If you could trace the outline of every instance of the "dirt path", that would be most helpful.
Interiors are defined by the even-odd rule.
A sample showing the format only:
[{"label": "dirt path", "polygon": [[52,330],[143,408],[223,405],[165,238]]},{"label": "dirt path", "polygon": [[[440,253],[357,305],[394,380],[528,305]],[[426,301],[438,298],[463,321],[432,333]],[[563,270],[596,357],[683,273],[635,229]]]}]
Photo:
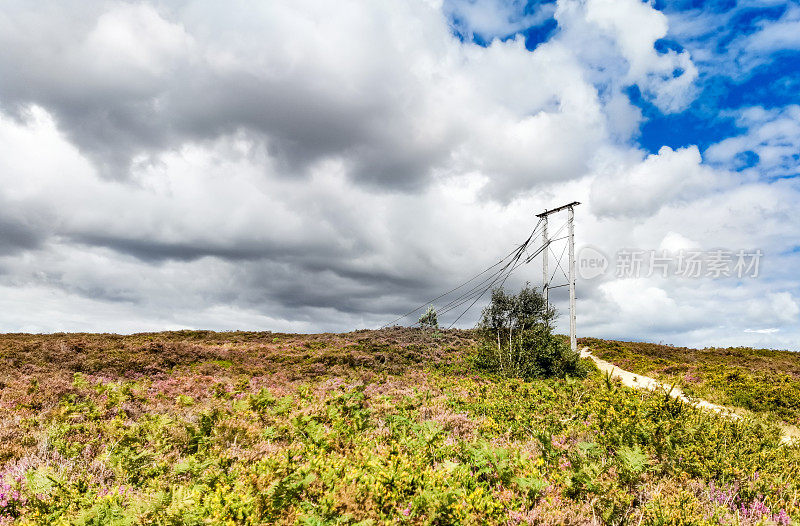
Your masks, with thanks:
[{"label": "dirt path", "polygon": [[[581,350],[581,357],[588,357],[592,359],[603,374],[607,373],[613,378],[619,378],[623,385],[634,388],[641,388],[651,390],[662,390],[668,392],[671,397],[679,399],[691,405],[723,414],[732,419],[742,419],[741,415],[736,413],[734,409],[703,400],[691,399],[684,394],[680,388],[667,385],[653,378],[623,370],[611,363],[596,357],[589,350],[587,346]],[[800,438],[800,431],[793,427],[781,426],[784,432],[781,442],[790,443]]]}]

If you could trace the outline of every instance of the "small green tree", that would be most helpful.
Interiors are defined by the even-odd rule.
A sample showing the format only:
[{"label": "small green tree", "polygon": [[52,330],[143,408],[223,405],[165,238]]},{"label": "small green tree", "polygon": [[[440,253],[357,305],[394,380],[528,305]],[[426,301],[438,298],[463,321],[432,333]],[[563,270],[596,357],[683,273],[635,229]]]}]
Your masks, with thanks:
[{"label": "small green tree", "polygon": [[440,326],[438,324],[437,313],[434,307],[430,306],[426,312],[419,318],[418,322],[423,329],[430,329],[437,328]]},{"label": "small green tree", "polygon": [[544,377],[585,376],[588,370],[581,361],[578,353],[572,351],[564,341],[552,334],[551,328],[556,312],[538,290],[527,284],[517,295],[508,294],[501,288],[493,290],[490,304],[484,309],[478,328],[482,337],[477,359],[478,366],[505,376],[528,378]]}]

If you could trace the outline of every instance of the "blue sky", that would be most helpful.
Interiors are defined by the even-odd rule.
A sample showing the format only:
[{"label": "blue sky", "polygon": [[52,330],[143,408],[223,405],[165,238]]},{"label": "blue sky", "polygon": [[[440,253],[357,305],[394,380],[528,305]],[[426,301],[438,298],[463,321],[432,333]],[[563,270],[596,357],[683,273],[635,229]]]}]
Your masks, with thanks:
[{"label": "blue sky", "polygon": [[[798,6],[785,2],[689,1],[660,1],[651,4],[675,22],[667,35],[655,42],[655,49],[662,53],[672,50],[679,52],[686,50],[704,59],[693,61],[699,70],[695,84],[696,94],[687,106],[677,111],[664,112],[643,94],[636,84],[625,86],[624,91],[631,102],[642,111],[644,118],[634,139],[636,145],[651,153],[657,153],[663,145],[675,149],[696,144],[703,152],[710,145],[747,132],[736,120],[736,113],[743,108],[754,106],[772,109],[800,103],[800,39],[777,46],[767,52],[747,56],[739,44],[750,36],[763,31],[772,24],[798,19]],[[556,2],[496,2],[495,11],[508,21],[509,33],[484,30],[479,22],[475,28],[470,23],[470,9],[478,2],[447,0],[444,7],[455,35],[463,41],[482,46],[488,46],[493,39],[508,40],[522,34],[527,49],[531,51],[560,31],[555,17],[542,15],[552,11]],[[740,153],[733,165],[737,169],[757,167],[759,159],[755,152],[748,150]],[[532,26],[527,24],[525,18],[535,14]],[[796,176],[796,171],[785,176]]]}]

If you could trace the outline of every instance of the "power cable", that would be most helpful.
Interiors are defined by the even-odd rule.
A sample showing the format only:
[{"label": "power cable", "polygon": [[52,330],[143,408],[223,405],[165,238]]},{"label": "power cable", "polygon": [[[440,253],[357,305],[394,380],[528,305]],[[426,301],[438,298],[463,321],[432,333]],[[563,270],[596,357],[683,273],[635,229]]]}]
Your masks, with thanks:
[{"label": "power cable", "polygon": [[[549,246],[549,241],[547,244],[543,244],[536,252],[527,258],[523,262],[516,265],[509,271],[503,279],[501,283],[501,288],[506,280],[515,269],[524,264],[527,264],[530,260],[534,258]],[[494,283],[493,282],[490,286],[483,290],[467,308],[448,326],[448,330],[450,328],[466,314],[474,305],[491,287]]]},{"label": "power cable", "polygon": [[511,258],[500,270],[496,271],[464,293],[449,302],[445,307],[445,312],[457,307],[472,298],[476,290],[481,289],[482,285],[488,281],[492,284],[496,283],[498,276],[502,275],[509,266],[513,266],[520,258],[522,254],[539,230],[543,222],[541,217],[528,238],[499,261],[484,270],[458,286],[448,291],[402,315],[382,327],[387,327],[394,324],[398,321],[411,315],[417,312],[426,306],[432,304],[436,301],[460,289],[504,262]]}]

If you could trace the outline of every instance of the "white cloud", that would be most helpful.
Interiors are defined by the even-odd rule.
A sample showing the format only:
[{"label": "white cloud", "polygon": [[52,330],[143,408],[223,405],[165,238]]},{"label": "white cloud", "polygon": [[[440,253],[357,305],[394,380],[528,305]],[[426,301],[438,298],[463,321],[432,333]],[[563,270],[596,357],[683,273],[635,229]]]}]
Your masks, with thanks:
[{"label": "white cloud", "polygon": [[525,3],[518,0],[507,1],[501,0],[449,0],[444,2],[444,10],[453,21],[456,28],[467,37],[478,35],[487,42],[496,37],[504,37],[532,26],[540,25],[553,14],[554,6],[550,4],[535,5],[533,12],[527,12]]},{"label": "white cloud", "polygon": [[664,237],[657,248],[661,251],[666,251],[671,254],[676,254],[683,251],[698,249],[699,245],[695,242],[681,234],[676,232],[670,231]]},{"label": "white cloud", "polygon": [[640,126],[644,120],[642,114],[641,110],[632,104],[627,96],[622,93],[614,93],[604,105],[609,130],[613,137],[621,142],[625,142],[631,138],[638,135]]},{"label": "white cloud", "polygon": [[592,211],[602,216],[616,216],[629,217],[654,215],[665,205],[678,203],[697,198],[719,187],[724,180],[719,174],[702,165],[700,154],[696,146],[675,150],[664,145],[657,154],[649,155],[642,162],[628,166],[616,164],[602,173],[592,182]]},{"label": "white cloud", "polygon": [[790,292],[779,292],[769,294],[768,297],[775,316],[780,322],[789,324],[798,322],[798,313],[800,313],[800,307]]},{"label": "white cloud", "polygon": [[655,50],[655,42],[667,35],[668,23],[666,16],[647,3],[636,0],[566,0],[558,3],[556,17],[564,29],[564,40],[569,43],[584,60],[597,81],[609,83],[613,87],[612,92],[631,84],[638,84],[644,95],[663,111],[667,113],[679,111],[685,108],[695,95],[694,84],[698,74],[688,52],[684,51],[679,53],[672,51],[662,54]]},{"label": "white cloud", "polygon": [[769,54],[777,51],[800,50],[800,7],[793,5],[788,5],[786,11],[778,21],[766,23],[762,22],[760,30],[751,35],[746,37],[744,47],[748,52]]},{"label": "white cloud", "polygon": [[684,330],[694,324],[700,314],[697,308],[689,304],[680,304],[670,297],[667,291],[651,284],[641,279],[624,279],[605,282],[599,287],[607,299],[615,306],[614,315],[619,317],[619,322],[629,325],[634,325],[655,333],[673,331],[677,329]]},{"label": "white cloud", "polygon": [[111,81],[116,83],[135,82],[143,77],[157,77],[164,74],[173,67],[176,61],[192,52],[193,48],[193,40],[180,25],[168,22],[151,6],[144,4],[112,4],[109,10],[101,14],[83,42],[83,47],[78,49],[82,56],[74,58],[77,66],[87,66],[95,71],[97,82]]},{"label": "white cloud", "polygon": [[[797,29],[800,18],[800,8],[783,0],[737,2],[722,9],[707,9],[703,4],[684,10],[671,9],[669,37],[677,41],[691,52],[693,63],[705,71],[708,76],[725,76],[736,82],[745,80],[761,67],[772,62],[784,51],[794,51],[800,48]],[[776,14],[781,16],[778,20],[773,19]]]},{"label": "white cloud", "polygon": [[746,130],[744,134],[726,139],[708,148],[704,155],[711,161],[739,169],[747,159],[739,156],[752,152],[758,157],[750,163],[755,168],[746,172],[755,177],[774,177],[793,176],[798,174],[798,166],[797,153],[800,149],[800,105],[790,105],[785,107],[767,110],[761,107],[750,107],[738,111],[737,124]]}]

